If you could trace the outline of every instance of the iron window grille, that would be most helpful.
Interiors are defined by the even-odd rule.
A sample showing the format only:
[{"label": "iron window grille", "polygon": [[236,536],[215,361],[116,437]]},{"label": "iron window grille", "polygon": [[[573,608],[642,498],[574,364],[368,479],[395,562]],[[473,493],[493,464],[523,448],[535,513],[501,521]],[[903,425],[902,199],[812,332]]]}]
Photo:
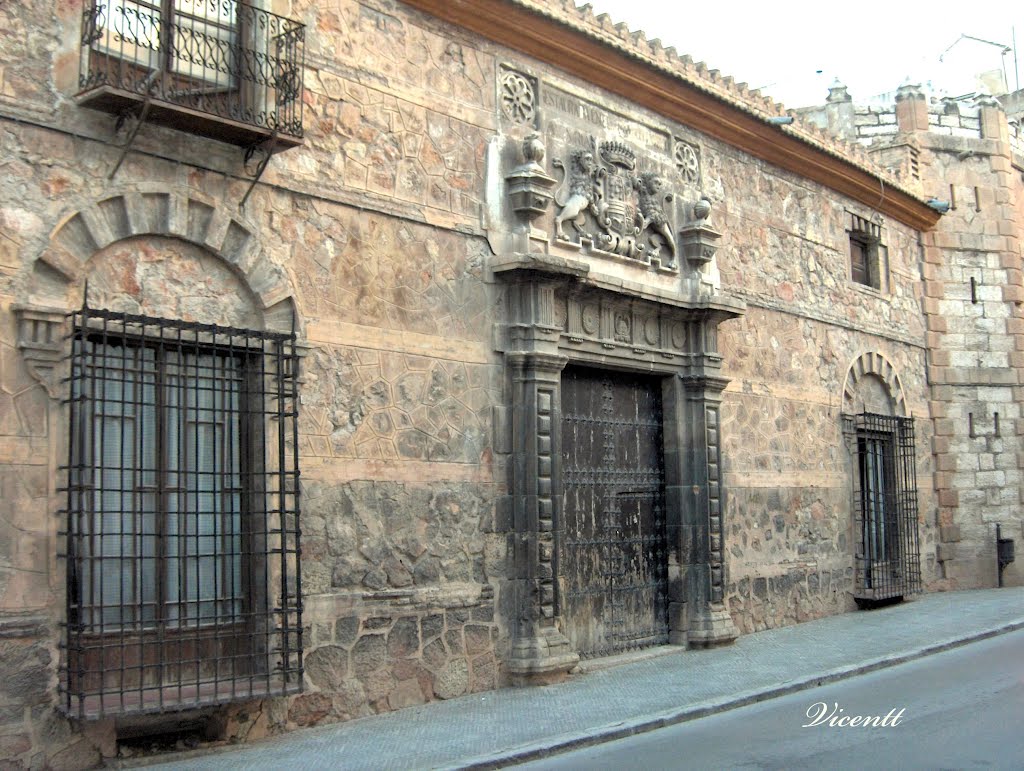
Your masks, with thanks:
[{"label": "iron window grille", "polygon": [[914,425],[911,418],[866,413],[843,416],[844,428],[855,449],[854,492],[855,536],[855,596],[860,599],[880,600],[903,596],[921,591]]},{"label": "iron window grille", "polygon": [[240,0],[87,0],[83,6],[80,102],[118,114],[146,103],[149,119],[192,130],[246,147],[276,132],[282,146],[298,144],[303,136],[302,102],[305,26]]},{"label": "iron window grille", "polygon": [[295,335],[182,322],[85,308],[71,314],[68,403],[70,415],[66,497],[66,617],[61,674],[62,707],[71,717],[86,718],[181,709],[300,691],[302,678],[302,620],[297,433],[297,357]]},{"label": "iron window grille", "polygon": [[887,289],[888,271],[888,249],[882,244],[881,224],[851,213],[851,223],[849,231],[851,278],[854,282],[880,290]]}]

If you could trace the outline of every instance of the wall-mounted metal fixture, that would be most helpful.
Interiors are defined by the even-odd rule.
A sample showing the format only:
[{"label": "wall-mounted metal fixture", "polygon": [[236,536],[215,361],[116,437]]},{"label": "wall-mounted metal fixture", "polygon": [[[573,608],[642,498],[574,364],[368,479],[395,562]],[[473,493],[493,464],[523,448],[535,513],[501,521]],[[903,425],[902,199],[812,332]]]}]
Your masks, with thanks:
[{"label": "wall-mounted metal fixture", "polygon": [[970,277],[970,284],[971,300],[972,304],[977,304],[978,300],[977,293],[977,281],[975,277]]},{"label": "wall-mounted metal fixture", "polygon": [[1005,567],[1015,561],[1014,539],[1001,538],[1001,526],[997,523],[996,528],[997,560],[998,566],[998,574],[997,585],[1003,587],[1003,571]]},{"label": "wall-mounted metal fixture", "polygon": [[926,202],[926,205],[941,214],[948,212],[950,208],[950,202],[941,200],[933,197]]}]

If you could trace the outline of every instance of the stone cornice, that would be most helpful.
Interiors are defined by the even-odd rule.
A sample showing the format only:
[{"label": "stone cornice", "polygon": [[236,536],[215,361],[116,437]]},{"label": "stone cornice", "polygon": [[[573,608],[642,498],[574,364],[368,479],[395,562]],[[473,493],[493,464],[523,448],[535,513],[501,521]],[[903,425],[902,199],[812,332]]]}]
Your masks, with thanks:
[{"label": "stone cornice", "polygon": [[622,25],[611,25],[568,2],[553,0],[403,0],[408,5],[535,58],[643,106],[667,118],[707,134],[778,167],[814,181],[919,231],[931,229],[941,216],[870,161],[862,151],[842,144],[805,125],[778,126],[768,120],[785,114],[779,105],[691,62],[638,33],[631,33]]}]

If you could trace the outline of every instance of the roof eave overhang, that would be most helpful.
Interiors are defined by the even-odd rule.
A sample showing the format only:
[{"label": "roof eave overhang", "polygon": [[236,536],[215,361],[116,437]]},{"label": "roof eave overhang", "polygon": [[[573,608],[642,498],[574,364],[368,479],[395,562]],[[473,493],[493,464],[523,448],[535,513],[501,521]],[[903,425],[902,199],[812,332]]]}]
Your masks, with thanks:
[{"label": "roof eave overhang", "polygon": [[590,35],[508,0],[404,0],[408,5],[480,35],[496,43],[535,58],[647,108],[667,118],[707,134],[771,164],[821,184],[914,229],[927,231],[937,224],[940,214],[914,195],[886,184],[884,179],[846,159],[814,145],[785,127],[771,124],[766,117],[749,112]]}]

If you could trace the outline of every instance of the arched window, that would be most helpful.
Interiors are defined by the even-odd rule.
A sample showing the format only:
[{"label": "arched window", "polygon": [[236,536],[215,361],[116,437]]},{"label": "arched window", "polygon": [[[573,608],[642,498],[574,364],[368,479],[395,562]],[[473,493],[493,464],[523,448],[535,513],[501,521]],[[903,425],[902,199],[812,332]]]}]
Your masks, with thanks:
[{"label": "arched window", "polygon": [[905,397],[899,376],[889,361],[878,352],[867,352],[858,357],[849,368],[843,392],[843,430],[851,453],[855,562],[855,597],[863,602],[901,597],[921,590],[914,418],[907,417]]}]

